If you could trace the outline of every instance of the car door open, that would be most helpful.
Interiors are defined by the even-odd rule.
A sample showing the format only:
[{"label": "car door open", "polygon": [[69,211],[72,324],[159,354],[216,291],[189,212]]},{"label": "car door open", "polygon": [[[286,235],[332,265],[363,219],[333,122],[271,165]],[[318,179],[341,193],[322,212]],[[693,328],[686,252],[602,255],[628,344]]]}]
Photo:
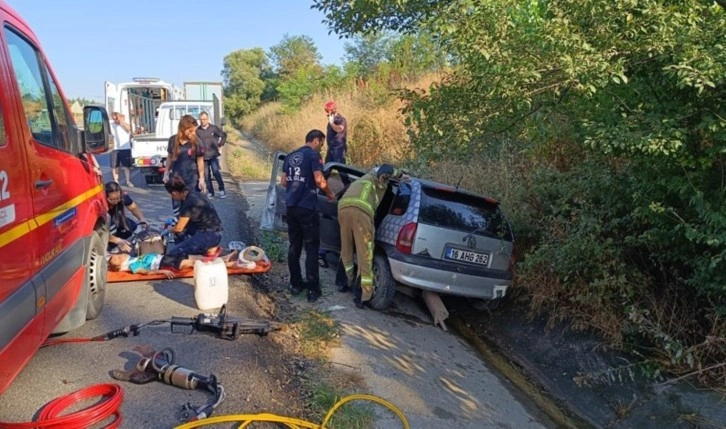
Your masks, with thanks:
[{"label": "car door open", "polygon": [[285,193],[285,189],[279,184],[286,153],[282,152],[276,152],[274,156],[270,179],[266,196],[266,205],[262,212],[261,223],[260,228],[266,230],[272,230],[287,231]]}]

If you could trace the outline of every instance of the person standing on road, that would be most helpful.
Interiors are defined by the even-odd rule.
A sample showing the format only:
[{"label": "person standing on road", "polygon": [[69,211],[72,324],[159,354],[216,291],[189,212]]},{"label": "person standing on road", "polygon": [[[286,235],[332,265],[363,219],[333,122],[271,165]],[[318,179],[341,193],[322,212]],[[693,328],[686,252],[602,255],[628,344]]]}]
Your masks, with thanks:
[{"label": "person standing on road", "polygon": [[206,255],[222,253],[218,245],[221,241],[222,224],[219,216],[215,208],[204,196],[192,191],[181,177],[177,175],[165,183],[165,188],[175,202],[179,202],[179,217],[178,221],[169,232],[176,235],[175,241],[176,245],[167,252],[168,255],[182,259],[187,259],[191,255]]},{"label": "person standing on road", "polygon": [[[346,164],[347,140],[347,125],[346,118],[337,112],[337,106],[335,102],[331,100],[324,105],[327,121],[327,139],[328,147],[325,159],[325,162],[334,162]],[[327,251],[321,250],[318,257],[319,265],[323,268],[328,268],[327,256]],[[346,175],[340,175],[344,185],[351,183]]]},{"label": "person standing on road", "polygon": [[[178,175],[191,191],[206,192],[206,187],[204,175],[204,153],[202,145],[199,143],[196,131],[198,125],[196,119],[190,115],[183,115],[179,122],[177,134],[170,137],[167,150],[168,156],[165,164],[167,167],[162,180],[166,183]],[[179,220],[179,204],[177,200],[172,199],[173,217],[175,222]]]},{"label": "person standing on road", "polygon": [[110,158],[110,165],[112,173],[113,182],[119,183],[119,168],[123,168],[128,188],[134,186],[130,179],[131,155],[131,127],[125,120],[124,115],[117,112],[112,112],[111,131],[114,138],[114,148],[111,153]]},{"label": "person standing on road", "polygon": [[[322,295],[317,260],[320,244],[319,217],[317,208],[318,188],[332,201],[336,198],[328,186],[322,171],[323,164],[320,153],[325,141],[325,135],[322,131],[315,129],[306,134],[305,145],[288,154],[285,159],[279,184],[286,189],[285,202],[286,200],[288,231],[290,244],[288,254],[288,264],[291,286],[289,290],[291,294],[297,295],[304,289],[308,289],[307,301],[314,302]],[[303,281],[300,263],[303,245],[306,253],[305,268],[305,281]]]},{"label": "person standing on road", "polygon": [[204,168],[207,187],[207,196],[211,198],[214,197],[214,188],[212,180],[212,174],[218,183],[220,198],[226,198],[225,188],[220,169],[219,159],[220,155],[220,148],[226,143],[227,135],[224,131],[215,125],[210,123],[209,116],[206,112],[202,112],[199,116],[200,124],[196,131],[199,140],[204,150]]},{"label": "person standing on road", "polygon": [[192,115],[184,115],[180,120],[178,126],[178,132],[169,138],[167,151],[168,155],[166,162],[167,168],[164,175],[164,182],[168,181],[176,175],[180,176],[191,190],[206,192],[206,187],[204,173],[204,148],[200,143],[196,132],[198,124]]},{"label": "person standing on road", "polygon": [[104,187],[105,193],[109,208],[108,214],[109,238],[109,242],[107,246],[107,251],[112,252],[117,250],[126,253],[132,252],[132,248],[128,239],[131,238],[138,225],[133,220],[128,218],[126,214],[126,208],[138,219],[138,223],[148,225],[140,209],[129,195],[121,189],[120,185],[116,181],[106,182]]},{"label": "person standing on road", "polygon": [[[354,301],[357,308],[363,308],[372,297],[374,289],[372,270],[375,229],[374,219],[376,211],[388,187],[388,181],[392,176],[401,177],[400,173],[388,164],[383,164],[353,182],[338,202],[338,219],[340,227],[341,247],[341,261],[347,277],[347,287],[337,288],[342,292],[350,288],[354,289]],[[353,254],[356,253],[360,275],[360,288],[354,288],[355,283]]]}]

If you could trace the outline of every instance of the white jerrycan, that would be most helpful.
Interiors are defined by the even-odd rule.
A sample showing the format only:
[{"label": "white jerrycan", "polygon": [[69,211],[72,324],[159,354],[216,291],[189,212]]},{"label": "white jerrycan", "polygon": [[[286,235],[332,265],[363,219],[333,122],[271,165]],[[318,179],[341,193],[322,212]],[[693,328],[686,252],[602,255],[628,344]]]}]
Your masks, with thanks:
[{"label": "white jerrycan", "polygon": [[194,266],[194,274],[195,296],[197,307],[201,310],[207,310],[221,307],[228,302],[228,276],[225,262],[220,258],[216,258],[210,262],[199,260],[195,261]]}]

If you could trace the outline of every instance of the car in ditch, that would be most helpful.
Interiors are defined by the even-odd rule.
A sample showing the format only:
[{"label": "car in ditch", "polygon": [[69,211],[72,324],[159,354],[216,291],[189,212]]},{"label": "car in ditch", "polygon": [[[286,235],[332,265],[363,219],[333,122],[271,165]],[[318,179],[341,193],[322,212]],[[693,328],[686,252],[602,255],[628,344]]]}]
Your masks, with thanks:
[{"label": "car in ditch", "polygon": [[[496,300],[504,297],[512,279],[512,260],[514,237],[511,226],[498,202],[491,198],[475,194],[453,186],[412,177],[407,180],[392,179],[376,213],[376,236],[373,265],[375,291],[371,303],[372,308],[383,309],[391,305],[398,284],[439,293],[486,300]],[[337,163],[326,163],[324,167],[324,174],[337,199],[331,202],[321,191],[318,195],[321,249],[340,253],[340,230],[337,218],[337,204],[350,183],[364,175],[365,171],[353,166]],[[262,228],[287,231],[284,189],[278,183],[286,153],[279,152],[275,154],[267,197],[267,207],[263,214]]]}]

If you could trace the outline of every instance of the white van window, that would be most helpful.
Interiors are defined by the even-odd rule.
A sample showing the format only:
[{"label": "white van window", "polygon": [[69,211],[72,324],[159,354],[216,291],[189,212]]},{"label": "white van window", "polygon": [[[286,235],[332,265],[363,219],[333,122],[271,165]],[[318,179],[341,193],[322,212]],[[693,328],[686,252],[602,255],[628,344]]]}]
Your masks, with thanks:
[{"label": "white van window", "polygon": [[28,124],[34,139],[44,145],[65,149],[63,142],[59,140],[59,136],[55,135],[51,115],[55,113],[48,103],[47,90],[44,83],[40,54],[31,44],[11,29],[5,28],[5,34],[16,81],[21,95],[23,107]]}]

